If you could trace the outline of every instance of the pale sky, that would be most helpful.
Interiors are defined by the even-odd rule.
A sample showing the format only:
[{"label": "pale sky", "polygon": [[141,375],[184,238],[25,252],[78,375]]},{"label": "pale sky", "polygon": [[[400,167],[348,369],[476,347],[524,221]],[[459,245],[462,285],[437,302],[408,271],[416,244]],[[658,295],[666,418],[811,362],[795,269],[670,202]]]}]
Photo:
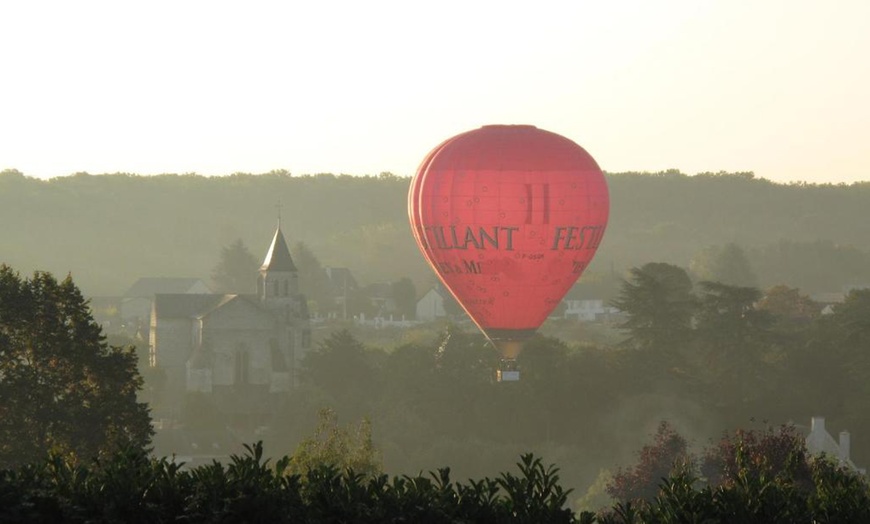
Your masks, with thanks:
[{"label": "pale sky", "polygon": [[412,175],[427,152],[447,137],[488,124],[531,124],[567,136],[588,150],[605,171],[750,171],[772,181],[849,182],[870,180],[870,0],[811,0],[453,1],[194,1],[1,1],[0,6],[0,169],[17,169],[29,176],[48,178],[80,172],[191,173],[213,175],[286,169],[295,174],[320,173]]}]

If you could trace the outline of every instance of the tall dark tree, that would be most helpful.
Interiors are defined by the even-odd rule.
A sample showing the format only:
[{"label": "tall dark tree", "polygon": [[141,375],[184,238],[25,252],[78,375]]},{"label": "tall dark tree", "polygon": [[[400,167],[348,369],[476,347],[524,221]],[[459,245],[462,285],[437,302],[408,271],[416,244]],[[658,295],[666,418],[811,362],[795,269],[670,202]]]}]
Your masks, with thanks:
[{"label": "tall dark tree", "polygon": [[336,307],[334,299],[332,295],[330,283],[324,268],[316,255],[304,242],[297,242],[290,251],[298,271],[300,292],[304,294],[309,302],[309,310],[324,315]]},{"label": "tall dark tree", "polygon": [[777,392],[779,373],[774,359],[765,358],[775,352],[774,337],[772,331],[774,317],[767,311],[758,308],[757,304],[762,295],[759,289],[751,287],[730,286],[716,282],[700,282],[699,305],[696,326],[697,340],[701,353],[706,354],[706,365],[703,369],[709,377],[716,402],[724,408],[723,415],[739,417],[739,413],[769,405],[771,400],[778,400]]},{"label": "tall dark tree", "polygon": [[819,345],[825,356],[830,362],[825,364],[828,368],[839,369],[841,376],[837,385],[841,387],[851,380],[855,381],[851,394],[855,395],[858,390],[865,396],[870,392],[870,355],[867,350],[870,345],[870,289],[856,289],[849,292],[842,303],[835,306],[833,315],[826,316],[819,324],[820,331],[815,337],[813,343]]},{"label": "tall dark tree", "polygon": [[834,320],[841,329],[847,344],[854,347],[868,347],[870,343],[870,288],[850,290],[843,303],[835,307]]},{"label": "tall dark tree", "polygon": [[138,403],[136,396],[143,382],[137,370],[137,358],[133,348],[110,347],[106,344],[99,325],[92,318],[86,301],[69,276],[60,283],[48,272],[36,272],[31,279],[23,279],[7,265],[0,265],[0,467],[32,462],[52,450],[87,459],[129,443],[142,447],[149,442],[152,432],[146,404]]},{"label": "tall dark tree", "polygon": [[233,243],[222,248],[219,261],[212,271],[212,280],[215,286],[215,291],[222,293],[254,293],[256,289],[257,273],[259,266],[258,260],[249,250],[241,239],[237,239]]},{"label": "tall dark tree", "polygon": [[416,289],[412,281],[408,278],[404,278],[391,283],[391,289],[394,301],[395,301],[397,314],[403,316],[407,319],[413,319],[416,315]]},{"label": "tall dark tree", "polygon": [[765,341],[766,335],[773,322],[771,313],[756,306],[763,294],[757,288],[726,285],[718,282],[705,281],[698,284],[701,289],[697,328],[703,339],[709,344],[728,354]]},{"label": "tall dark tree", "polygon": [[620,326],[630,333],[630,342],[642,348],[667,348],[674,345],[683,344],[690,338],[692,318],[696,304],[692,289],[692,283],[684,269],[670,264],[662,263],[649,263],[639,268],[632,268],[630,280],[624,281],[618,297],[612,304],[628,315],[628,320]]}]

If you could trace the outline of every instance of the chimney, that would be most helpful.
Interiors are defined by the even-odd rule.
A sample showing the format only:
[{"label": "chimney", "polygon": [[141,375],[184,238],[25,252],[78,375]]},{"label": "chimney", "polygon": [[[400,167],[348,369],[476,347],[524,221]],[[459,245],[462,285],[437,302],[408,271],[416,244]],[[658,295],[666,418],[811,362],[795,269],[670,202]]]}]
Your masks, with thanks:
[{"label": "chimney", "polygon": [[811,420],[811,433],[825,432],[825,421],[824,417],[814,416]]},{"label": "chimney", "polygon": [[850,460],[850,433],[847,431],[842,431],[839,435],[839,460],[844,463]]}]

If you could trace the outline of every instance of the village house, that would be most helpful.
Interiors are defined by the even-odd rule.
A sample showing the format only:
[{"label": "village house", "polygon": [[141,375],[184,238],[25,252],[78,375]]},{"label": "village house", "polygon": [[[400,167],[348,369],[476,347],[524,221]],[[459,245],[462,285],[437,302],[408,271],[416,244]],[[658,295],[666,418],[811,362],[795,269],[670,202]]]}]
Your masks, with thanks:
[{"label": "village house", "polygon": [[445,301],[450,299],[446,295],[450,293],[441,286],[434,286],[427,291],[416,303],[416,319],[420,321],[432,321],[448,317],[447,313],[445,309]]},{"label": "village house", "polygon": [[815,416],[811,418],[811,424],[805,440],[807,450],[813,455],[818,456],[823,454],[830,459],[835,461],[841,466],[865,475],[866,471],[864,468],[858,468],[853,462],[851,458],[851,437],[849,431],[841,431],[836,439],[829,434],[825,426],[825,417]]}]

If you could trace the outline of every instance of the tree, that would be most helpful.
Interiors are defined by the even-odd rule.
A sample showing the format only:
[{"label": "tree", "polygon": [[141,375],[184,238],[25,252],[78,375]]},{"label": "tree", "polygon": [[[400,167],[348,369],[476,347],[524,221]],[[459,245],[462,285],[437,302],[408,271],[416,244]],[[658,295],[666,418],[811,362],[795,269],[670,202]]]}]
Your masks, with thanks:
[{"label": "tree", "polygon": [[212,280],[215,285],[215,291],[222,293],[255,293],[259,264],[257,259],[249,250],[241,239],[237,239],[235,242],[222,248],[219,261],[212,271]]},{"label": "tree", "polygon": [[358,474],[377,475],[382,471],[380,454],[373,445],[371,423],[365,418],[355,427],[343,428],[339,426],[335,411],[327,407],[319,411],[318,425],[313,436],[305,439],[299,444],[290,461],[291,472],[303,474],[325,465],[344,470],[349,469]]},{"label": "tree", "polygon": [[[854,289],[849,292],[842,303],[834,306],[834,314],[822,318],[818,325],[821,331],[813,337],[813,345],[818,345],[818,350],[826,360],[822,369],[830,369],[834,364],[840,373],[836,383],[838,389],[842,390],[846,398],[864,398],[870,389],[870,354],[866,351],[870,344],[870,289]],[[814,375],[822,370],[815,369]],[[855,397],[856,391],[860,391],[859,396]],[[850,388],[846,385],[854,381]],[[861,403],[863,407],[867,403]]]},{"label": "tree", "polygon": [[756,303],[763,297],[758,288],[727,285],[722,283],[706,281],[698,283],[701,288],[699,312],[697,318],[697,328],[703,339],[711,345],[726,353],[742,349],[759,342],[763,342],[767,332],[772,324],[772,317],[769,312],[756,307]]},{"label": "tree", "polygon": [[416,289],[412,281],[408,278],[404,278],[391,283],[391,290],[396,306],[396,313],[408,319],[414,319],[416,315]]},{"label": "tree", "polygon": [[834,310],[834,321],[841,329],[847,344],[854,347],[867,347],[870,342],[870,288],[850,290],[843,303],[836,306]]},{"label": "tree", "polygon": [[680,435],[667,422],[662,421],[659,425],[652,444],[646,445],[640,450],[638,463],[632,467],[618,470],[613,476],[606,489],[608,495],[619,501],[626,502],[633,502],[642,501],[651,502],[659,492],[659,487],[663,480],[671,475],[675,470],[684,469],[691,470],[695,463],[695,458],[688,453],[688,448],[686,439]]},{"label": "tree", "polygon": [[631,268],[631,281],[624,281],[618,297],[612,304],[617,308],[627,314],[629,318],[620,327],[630,333],[632,342],[642,348],[667,348],[672,345],[683,344],[690,337],[692,317],[695,309],[695,299],[692,293],[692,284],[685,270],[674,265],[663,263],[649,263],[639,268]]},{"label": "tree", "polygon": [[330,397],[339,413],[357,418],[366,414],[371,403],[377,396],[380,385],[372,351],[354,337],[346,329],[331,334],[328,338],[319,342],[315,348],[307,353],[302,362],[301,378],[303,382],[318,389]]},{"label": "tree", "polygon": [[782,285],[778,285],[767,290],[757,305],[758,309],[769,312],[782,322],[787,322],[791,324],[806,324],[820,316],[821,306],[810,299],[809,295],[801,294],[799,289]]},{"label": "tree", "polygon": [[696,329],[700,352],[707,355],[707,363],[703,370],[712,378],[717,403],[739,411],[754,403],[763,405],[768,398],[777,398],[777,387],[775,359],[765,358],[776,349],[773,343],[773,316],[767,311],[755,307],[762,295],[757,288],[725,285],[717,282],[701,282]]},{"label": "tree", "polygon": [[736,430],[733,435],[725,434],[718,443],[705,449],[701,460],[700,469],[709,484],[716,486],[734,486],[749,479],[757,481],[763,478],[771,479],[786,478],[797,483],[808,490],[812,485],[812,476],[809,465],[809,455],[803,438],[793,426],[785,425],[777,429],[769,428],[763,431],[747,430]]},{"label": "tree", "polygon": [[757,286],[757,279],[743,250],[734,243],[729,243],[722,246],[711,246],[702,250],[693,257],[690,263],[690,269],[697,279],[722,283],[733,286]]},{"label": "tree", "polygon": [[319,259],[304,242],[297,242],[291,250],[294,262],[298,270],[300,292],[309,300],[309,310],[323,315],[335,309],[335,303],[331,291],[331,285],[328,277]]},{"label": "tree", "polygon": [[33,462],[51,450],[87,459],[129,444],[141,447],[149,443],[152,432],[147,407],[135,398],[143,382],[137,370],[137,359],[134,349],[108,346],[97,323],[92,318],[86,301],[69,276],[60,283],[48,272],[36,272],[31,279],[23,279],[7,265],[0,265],[0,467]]}]

